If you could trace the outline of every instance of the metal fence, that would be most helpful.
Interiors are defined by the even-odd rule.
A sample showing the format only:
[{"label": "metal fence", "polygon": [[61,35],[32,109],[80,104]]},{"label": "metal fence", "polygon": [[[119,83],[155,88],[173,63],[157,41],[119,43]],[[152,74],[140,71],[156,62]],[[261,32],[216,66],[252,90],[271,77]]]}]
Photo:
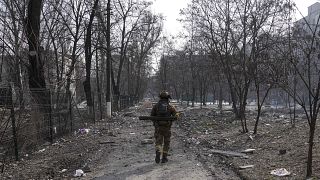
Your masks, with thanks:
[{"label": "metal fence", "polygon": [[139,98],[135,96],[121,95],[119,99],[119,107],[120,109],[118,110],[123,110],[129,107],[133,106],[139,102]]},{"label": "metal fence", "polygon": [[[20,159],[21,155],[29,152],[35,150],[36,147],[46,142],[53,142],[57,139],[69,133],[75,132],[91,123],[95,123],[95,116],[89,115],[88,110],[86,106],[79,106],[79,103],[71,95],[71,99],[66,97],[66,93],[53,93],[46,89],[33,89],[32,92],[26,92],[21,96],[14,93],[12,88],[9,86],[0,88],[0,161],[4,168],[5,162]],[[125,109],[137,103],[139,99],[137,97],[127,96],[120,96],[118,101],[119,105],[119,110]],[[102,119],[103,107],[98,108],[94,108],[94,115],[100,111],[101,117]],[[38,98],[35,98],[34,94],[39,94]],[[24,101],[21,101],[21,97],[23,97]],[[98,106],[96,101],[94,106]],[[0,170],[4,171],[0,166]]]}]

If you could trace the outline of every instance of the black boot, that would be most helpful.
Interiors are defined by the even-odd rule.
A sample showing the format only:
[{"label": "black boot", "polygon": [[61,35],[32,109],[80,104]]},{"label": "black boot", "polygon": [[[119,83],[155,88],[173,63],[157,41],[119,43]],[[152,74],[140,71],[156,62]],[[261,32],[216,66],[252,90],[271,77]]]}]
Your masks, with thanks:
[{"label": "black boot", "polygon": [[156,152],[155,162],[158,163],[160,162],[160,153],[161,152],[157,151]]},{"label": "black boot", "polygon": [[162,158],[161,163],[167,163],[168,161],[167,157],[167,153],[163,153],[163,154]]}]

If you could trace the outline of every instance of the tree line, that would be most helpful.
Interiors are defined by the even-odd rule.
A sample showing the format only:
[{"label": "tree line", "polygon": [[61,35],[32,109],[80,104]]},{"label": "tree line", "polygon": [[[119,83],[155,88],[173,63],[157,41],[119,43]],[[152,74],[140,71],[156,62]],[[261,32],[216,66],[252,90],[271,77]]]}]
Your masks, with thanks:
[{"label": "tree line", "polygon": [[307,177],[312,176],[312,151],[317,118],[320,107],[319,96],[320,91],[319,54],[319,37],[319,14],[312,23],[307,17],[294,23],[294,16],[297,9],[294,3],[289,0],[246,0],[242,1],[230,0],[221,1],[217,0],[192,0],[187,7],[181,11],[181,22],[186,30],[182,37],[185,41],[182,50],[175,50],[169,47],[164,52],[159,64],[160,68],[156,75],[156,80],[161,88],[170,89],[178,100],[190,102],[193,107],[196,102],[206,105],[208,98],[212,101],[217,100],[220,109],[224,100],[231,103],[235,117],[241,122],[242,133],[249,133],[247,125],[246,112],[248,101],[254,100],[257,107],[257,113],[255,125],[253,131],[255,135],[258,131],[259,121],[262,109],[267,99],[281,99],[274,94],[280,94],[293,114],[291,126],[295,125],[295,114],[298,106],[304,111],[309,125]]},{"label": "tree line", "polygon": [[[86,99],[88,107],[92,110],[94,95],[99,96],[95,99],[103,100],[98,105],[104,106],[108,87],[115,101],[113,109],[117,111],[119,98],[122,95],[142,97],[144,92],[151,65],[151,53],[158,44],[161,37],[163,25],[163,17],[159,14],[154,14],[151,10],[152,3],[148,1],[122,0],[88,0],[84,1],[78,0],[73,1],[65,0],[2,0],[0,15],[1,30],[0,40],[2,56],[0,77],[3,82],[12,82],[19,91],[20,106],[24,106],[25,97],[24,92],[30,89],[33,100],[41,104],[51,103],[46,101],[38,89],[49,89],[53,92],[55,101],[70,104],[74,98],[78,103]],[[108,12],[111,18],[107,18]],[[9,73],[4,69],[10,69]]]}]

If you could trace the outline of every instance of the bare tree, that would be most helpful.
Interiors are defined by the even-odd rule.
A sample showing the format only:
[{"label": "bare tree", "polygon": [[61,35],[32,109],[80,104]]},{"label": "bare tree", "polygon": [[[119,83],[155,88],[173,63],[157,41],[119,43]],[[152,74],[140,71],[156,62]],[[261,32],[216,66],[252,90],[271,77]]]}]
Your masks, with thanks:
[{"label": "bare tree", "polygon": [[92,40],[92,28],[93,22],[98,5],[99,0],[95,0],[93,5],[92,8],[87,27],[85,41],[85,54],[86,72],[86,78],[84,82],[83,83],[85,91],[87,101],[87,105],[89,109],[89,114],[92,115],[93,111],[93,104],[91,89],[91,68],[92,52],[91,48]]},{"label": "bare tree", "polygon": [[114,36],[118,39],[116,46],[119,48],[118,54],[119,56],[119,60],[117,64],[117,68],[113,68],[112,75],[113,73],[112,80],[113,90],[115,97],[114,96],[116,108],[117,110],[119,101],[120,93],[120,88],[122,72],[124,64],[127,59],[128,46],[132,38],[133,34],[138,28],[141,24],[139,23],[141,19],[146,12],[146,10],[151,4],[145,1],[141,2],[135,2],[130,0],[126,1],[119,0],[114,4],[114,8],[121,21],[115,26],[115,30],[121,33]]},{"label": "bare tree", "polygon": [[140,23],[143,24],[137,29],[137,33],[133,36],[133,40],[135,43],[135,47],[137,47],[133,50],[137,53],[135,53],[136,65],[136,83],[135,96],[141,97],[143,95],[140,93],[141,87],[142,73],[144,65],[147,65],[148,55],[150,55],[151,50],[156,46],[159,41],[159,38],[161,34],[162,30],[162,16],[152,15],[151,12],[147,12],[143,18],[142,18]]},{"label": "bare tree", "polygon": [[207,50],[218,56],[212,59],[214,60],[218,59],[228,83],[232,101],[232,106],[235,114],[241,121],[243,132],[248,132],[245,115],[249,88],[250,88],[252,81],[251,75],[254,70],[253,61],[258,52],[256,51],[257,47],[256,40],[259,34],[263,33],[270,26],[268,22],[275,23],[271,20],[275,17],[279,17],[281,13],[280,8],[285,7],[283,2],[279,1],[258,1],[254,0],[236,1],[229,0],[225,1],[206,1],[198,0],[193,2],[192,8],[192,12],[197,14],[195,21],[198,30],[197,32],[203,41],[207,42]]},{"label": "bare tree", "polygon": [[[320,106],[320,77],[319,73],[320,67],[318,61],[319,53],[319,43],[320,41],[318,32],[319,28],[320,17],[319,15],[314,25],[309,22],[305,18],[298,25],[293,33],[292,39],[292,44],[294,44],[292,53],[294,58],[288,58],[289,61],[297,74],[297,84],[299,91],[295,92],[295,88],[288,83],[282,83],[281,85],[294,100],[301,106],[304,111],[307,118],[308,123],[309,127],[309,134],[308,143],[309,147],[308,151],[307,168],[307,172],[306,176],[311,178],[312,174],[313,151],[314,139],[314,135],[316,128],[317,117],[318,117]],[[308,28],[303,28],[304,25]]]},{"label": "bare tree", "polygon": [[26,28],[27,26],[27,34],[29,49],[29,64],[30,62],[29,71],[29,87],[31,91],[33,96],[36,100],[38,102],[41,104],[45,104],[44,100],[45,100],[44,96],[39,89],[44,89],[46,88],[46,84],[44,75],[43,62],[40,55],[40,43],[39,39],[40,31],[40,18],[42,6],[42,0],[30,0],[28,6],[28,10],[27,23]]},{"label": "bare tree", "polygon": [[19,97],[19,101],[20,107],[24,107],[24,96],[23,94],[25,86],[24,83],[26,81],[24,78],[26,64],[26,59],[23,59],[23,55],[24,51],[21,49],[25,47],[24,44],[26,39],[24,35],[24,25],[25,27],[24,21],[26,14],[26,9],[27,3],[25,2],[17,3],[17,1],[12,1],[4,0],[2,6],[5,7],[2,15],[1,22],[3,29],[3,34],[1,38],[3,43],[2,52],[2,66],[5,60],[4,57],[6,53],[10,59],[11,60],[6,63],[10,64],[13,69],[14,74],[12,74],[12,82],[18,87]]},{"label": "bare tree", "polygon": [[71,93],[70,89],[72,78],[73,72],[74,74],[75,65],[78,61],[81,50],[79,46],[79,42],[84,33],[83,28],[83,23],[85,11],[85,6],[84,2],[80,1],[71,1],[69,2],[62,2],[63,4],[64,9],[57,9],[57,7],[55,7],[61,19],[62,24],[67,28],[68,32],[67,38],[70,43],[71,48],[71,53],[70,58],[71,62],[68,62],[68,69],[66,73],[66,82],[65,86],[66,96],[66,102],[72,103],[71,102]]}]

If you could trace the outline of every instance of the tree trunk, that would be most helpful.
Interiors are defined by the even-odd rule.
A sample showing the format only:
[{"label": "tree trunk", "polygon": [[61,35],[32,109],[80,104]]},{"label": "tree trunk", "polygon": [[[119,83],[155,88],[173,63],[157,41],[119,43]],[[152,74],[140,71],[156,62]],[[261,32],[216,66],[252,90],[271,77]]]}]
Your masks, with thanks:
[{"label": "tree trunk", "polygon": [[219,102],[218,106],[221,112],[222,109],[223,97],[223,90],[221,82],[219,82]]},{"label": "tree trunk", "polygon": [[92,55],[91,48],[92,26],[93,20],[95,16],[95,14],[98,4],[99,0],[95,0],[92,9],[90,16],[89,22],[87,28],[86,36],[85,41],[85,55],[86,73],[86,78],[83,84],[87,102],[87,105],[89,109],[89,114],[90,118],[92,118],[93,110],[93,104],[91,88],[91,67]]},{"label": "tree trunk", "polygon": [[190,102],[190,92],[189,94],[190,85],[188,84],[190,84],[188,81],[187,86],[187,91],[186,89],[187,93],[186,91],[187,101],[187,106],[189,106]]},{"label": "tree trunk", "polygon": [[98,51],[96,51],[96,81],[97,87],[98,99],[98,103],[100,115],[100,120],[103,119],[102,101],[101,89],[101,85],[99,69],[98,53]]},{"label": "tree trunk", "polygon": [[258,105],[257,115],[255,124],[254,129],[254,130],[253,134],[257,134],[257,130],[258,124],[260,119],[261,109],[262,106]]},{"label": "tree trunk", "polygon": [[45,100],[45,99],[41,91],[37,90],[38,89],[44,89],[46,86],[44,74],[43,63],[41,59],[40,52],[40,44],[39,40],[40,26],[40,15],[42,7],[42,0],[30,0],[28,5],[27,28],[27,36],[29,48],[29,64],[30,62],[29,71],[29,87],[31,91],[33,98],[39,103],[44,104]]},{"label": "tree trunk", "polygon": [[112,68],[111,65],[112,65],[111,60],[111,52],[110,39],[111,21],[110,23],[111,9],[111,0],[108,0],[107,3],[107,23],[106,34],[107,52],[107,58],[106,69],[107,87],[106,93],[107,111],[107,118],[111,118],[111,81]]},{"label": "tree trunk", "polygon": [[316,117],[318,116],[315,116],[311,117],[310,129],[309,136],[309,142],[307,164],[307,176],[306,174],[307,178],[308,178],[312,176],[312,169],[313,153],[314,137],[315,130],[316,124]]},{"label": "tree trunk", "polygon": [[200,99],[200,107],[202,110],[203,103],[202,105],[203,93],[203,86],[201,81],[200,83],[200,87],[199,91]]},{"label": "tree trunk", "polygon": [[196,91],[195,93],[196,90],[193,84],[192,91],[192,107],[196,106],[195,105],[196,95]]},{"label": "tree trunk", "polygon": [[294,86],[293,99],[293,103],[294,103],[293,107],[294,105],[293,109],[294,107],[293,112],[293,118],[291,122],[293,128],[294,126],[295,128],[296,114],[296,99],[295,101],[297,94],[297,79],[296,75],[297,77],[296,73],[297,73],[295,69],[294,76]]}]

